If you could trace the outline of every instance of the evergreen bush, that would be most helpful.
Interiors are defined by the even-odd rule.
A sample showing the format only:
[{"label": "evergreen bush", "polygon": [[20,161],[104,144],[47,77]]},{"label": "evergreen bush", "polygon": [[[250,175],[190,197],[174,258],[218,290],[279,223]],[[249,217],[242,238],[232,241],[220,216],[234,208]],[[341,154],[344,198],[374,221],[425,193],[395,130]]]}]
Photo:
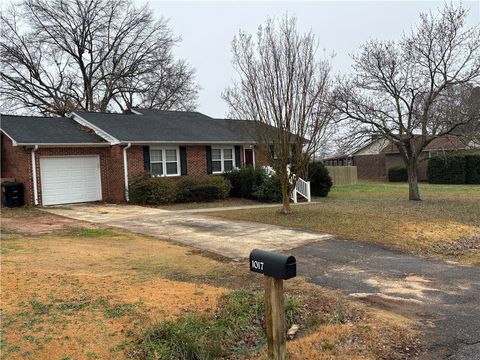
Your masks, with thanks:
[{"label": "evergreen bush", "polygon": [[224,174],[225,179],[230,180],[232,187],[231,196],[236,197],[252,199],[255,199],[254,193],[259,186],[263,183],[266,177],[265,171],[261,167],[255,168],[251,166],[242,168],[231,171]]},{"label": "evergreen bush", "polygon": [[322,162],[310,162],[308,170],[308,177],[310,181],[311,191],[311,195],[314,196],[326,197],[328,194],[333,184],[332,180],[329,174],[327,169]]},{"label": "evergreen bush", "polygon": [[391,182],[406,182],[408,179],[408,174],[407,170],[405,166],[396,166],[388,169],[388,181]]},{"label": "evergreen bush", "polygon": [[129,185],[129,198],[132,203],[148,204],[153,205],[170,203],[176,200],[177,192],[177,185],[173,179],[164,177],[152,177],[147,174],[142,174],[133,179],[133,180]]},{"label": "evergreen bush", "polygon": [[429,183],[436,184],[462,184],[466,183],[466,173],[467,169],[466,164],[466,156],[451,156],[449,157],[434,157],[429,160],[427,168],[427,175]]}]

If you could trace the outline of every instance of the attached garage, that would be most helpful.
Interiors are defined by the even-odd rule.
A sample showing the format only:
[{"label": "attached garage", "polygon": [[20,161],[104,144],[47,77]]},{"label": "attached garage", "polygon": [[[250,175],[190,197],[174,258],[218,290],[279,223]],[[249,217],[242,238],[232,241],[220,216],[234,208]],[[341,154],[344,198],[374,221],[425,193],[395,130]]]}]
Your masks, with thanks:
[{"label": "attached garage", "polygon": [[62,157],[40,157],[41,187],[42,201],[43,205],[51,205],[73,203],[95,201],[102,200],[100,165],[99,156],[64,156]]},{"label": "attached garage", "polygon": [[[82,126],[70,118],[50,117],[10,116],[1,114],[0,118],[1,122],[1,151],[2,178],[12,178],[24,185],[24,199],[26,204],[37,205],[51,205],[98,201],[120,201],[123,197],[123,187],[112,185],[111,179],[119,177],[118,182],[123,185],[122,152],[112,151],[111,144],[91,130]],[[114,191],[119,194],[115,199],[112,195]]]}]

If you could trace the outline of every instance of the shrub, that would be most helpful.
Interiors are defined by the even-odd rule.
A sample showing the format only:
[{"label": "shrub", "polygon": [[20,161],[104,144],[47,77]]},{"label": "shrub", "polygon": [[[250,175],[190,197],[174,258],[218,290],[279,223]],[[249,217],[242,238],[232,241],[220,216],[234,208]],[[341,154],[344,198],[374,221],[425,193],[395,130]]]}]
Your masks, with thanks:
[{"label": "shrub", "polygon": [[475,155],[471,154],[473,155],[465,155],[466,165],[466,171],[465,178],[466,176],[465,182],[468,184],[480,184],[480,154]]},{"label": "shrub", "polygon": [[183,189],[178,192],[177,197],[177,202],[207,202],[216,200],[221,198],[221,192],[219,187],[211,185],[205,184],[201,184],[199,185],[194,185]]},{"label": "shrub", "polygon": [[453,156],[451,157],[445,157],[447,158],[437,157],[431,158],[428,163],[427,172],[428,181],[433,184],[464,184],[466,181],[466,161],[465,156]]},{"label": "shrub", "polygon": [[279,178],[275,175],[265,177],[263,182],[257,187],[253,193],[254,198],[259,201],[264,202],[282,202],[282,193],[281,186]]},{"label": "shrub", "polygon": [[408,179],[408,175],[407,170],[405,166],[396,166],[388,169],[388,181],[391,182],[406,182]]},{"label": "shrub", "polygon": [[248,167],[233,170],[224,174],[225,179],[229,180],[232,185],[231,196],[243,198],[255,199],[253,194],[258,187],[262,184],[266,177],[265,171],[261,168],[255,168],[250,166]]},{"label": "shrub", "polygon": [[134,203],[149,204],[163,204],[175,201],[177,194],[177,186],[173,179],[162,177],[152,177],[147,174],[143,174],[136,177],[129,185],[129,193],[130,201]]},{"label": "shrub", "polygon": [[224,199],[228,197],[230,192],[231,186],[230,182],[220,176],[206,176],[202,177],[188,177],[181,180],[178,185],[179,189],[177,197],[177,202],[198,202],[213,201],[219,199]]},{"label": "shrub", "polygon": [[332,180],[326,168],[322,162],[313,162],[309,164],[308,173],[308,177],[310,181],[311,191],[311,195],[314,196],[326,197],[328,194],[333,184]]},{"label": "shrub", "polygon": [[219,199],[224,199],[230,196],[232,186],[231,182],[227,180],[221,176],[207,176],[202,180],[201,184],[204,184],[214,186],[218,188],[219,190]]}]

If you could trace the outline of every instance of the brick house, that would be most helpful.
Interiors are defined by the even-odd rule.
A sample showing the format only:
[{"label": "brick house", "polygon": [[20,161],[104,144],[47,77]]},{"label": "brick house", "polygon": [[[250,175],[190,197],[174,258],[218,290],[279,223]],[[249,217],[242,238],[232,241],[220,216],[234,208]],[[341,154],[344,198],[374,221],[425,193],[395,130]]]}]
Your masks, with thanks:
[{"label": "brick house", "polygon": [[250,122],[226,119],[215,119],[197,112],[147,110],[139,109],[127,114],[76,112],[62,118],[1,115],[1,178],[13,178],[25,185],[25,203],[31,205],[50,205],[94,201],[121,202],[128,201],[128,183],[134,177],[144,172],[157,176],[166,176],[176,178],[183,176],[197,176],[221,174],[234,168],[251,165],[266,165],[266,159],[255,145],[252,134],[248,132]]},{"label": "brick house", "polygon": [[[353,153],[349,155],[344,155],[327,158],[322,161],[328,166],[339,166],[352,165],[357,167],[357,177],[361,180],[366,180],[387,181],[388,177],[388,169],[397,166],[404,166],[404,162],[396,146],[385,139],[377,139],[370,142],[366,145]],[[418,181],[428,181],[427,175],[428,159],[435,156],[447,154],[457,151],[467,151],[476,148],[476,144],[467,141],[459,136],[451,135],[447,135],[434,139],[428,144],[422,153],[418,169]]]}]

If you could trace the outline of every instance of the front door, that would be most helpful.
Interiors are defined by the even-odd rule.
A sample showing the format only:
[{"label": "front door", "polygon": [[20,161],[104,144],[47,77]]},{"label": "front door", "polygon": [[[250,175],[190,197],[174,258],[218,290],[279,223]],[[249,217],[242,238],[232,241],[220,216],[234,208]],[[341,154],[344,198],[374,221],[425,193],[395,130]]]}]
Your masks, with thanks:
[{"label": "front door", "polygon": [[254,165],[253,154],[253,149],[245,149],[245,166],[252,166]]}]

